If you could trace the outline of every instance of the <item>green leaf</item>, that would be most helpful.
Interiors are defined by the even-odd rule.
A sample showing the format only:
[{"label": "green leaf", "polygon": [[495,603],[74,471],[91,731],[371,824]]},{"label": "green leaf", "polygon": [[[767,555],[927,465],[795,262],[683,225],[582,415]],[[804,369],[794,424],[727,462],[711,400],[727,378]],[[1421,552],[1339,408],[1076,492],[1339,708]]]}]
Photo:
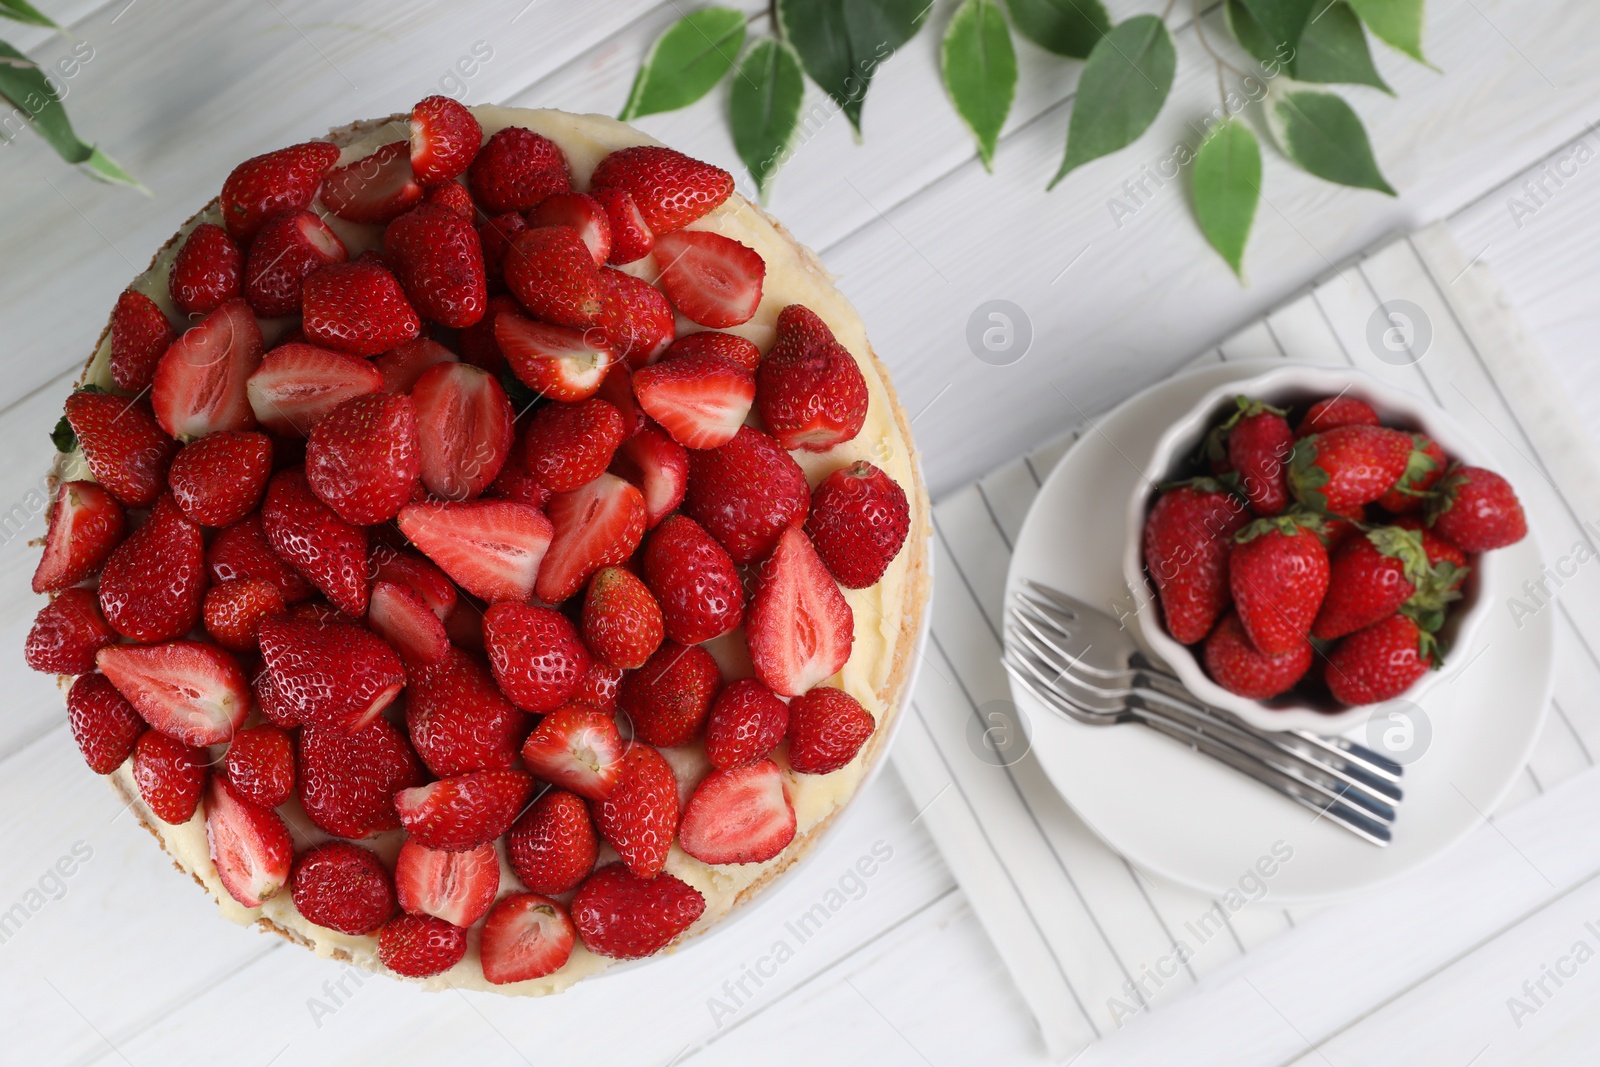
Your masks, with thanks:
[{"label": "green leaf", "polygon": [[1379,171],[1363,124],[1359,117],[1342,98],[1329,93],[1290,89],[1274,99],[1268,113],[1274,133],[1287,156],[1313,175],[1335,183],[1397,195]]},{"label": "green leaf", "polygon": [[57,451],[61,453],[70,453],[77,445],[77,438],[67,418],[63,414],[49,435]]},{"label": "green leaf", "polygon": [[1192,171],[1194,210],[1203,235],[1242,279],[1242,259],[1260,197],[1262,158],[1258,140],[1247,124],[1234,119],[1228,119],[1214,128],[1197,150]]},{"label": "green leaf", "polygon": [[1084,66],[1071,116],[1064,160],[1048,188],[1052,188],[1077,166],[1125,147],[1140,136],[1154,120],[1171,89],[1177,62],[1172,38],[1161,18],[1140,14],[1120,23],[1095,46]]},{"label": "green leaf", "polygon": [[[1226,0],[1225,9],[1226,22],[1230,31],[1242,48],[1254,58],[1263,63],[1279,60],[1275,47],[1266,32],[1244,5],[1243,0]],[[1283,55],[1292,54],[1292,49],[1284,48]]]},{"label": "green leaf", "polygon": [[1248,11],[1260,28],[1273,50],[1286,46],[1292,48],[1296,47],[1302,32],[1308,23],[1317,0],[1241,0],[1242,4]]},{"label": "green leaf", "polygon": [[1375,35],[1398,50],[1422,63],[1428,62],[1423,55],[1421,46],[1424,18],[1424,0],[1350,0],[1352,6],[1359,17]]},{"label": "green leaf", "polygon": [[1007,25],[996,0],[964,0],[949,24],[941,49],[941,67],[945,83],[958,113],[976,138],[980,156],[986,168],[991,170],[995,147],[1014,98],[1017,79],[1017,61]]},{"label": "green leaf", "polygon": [[925,21],[933,0],[776,0],[777,16],[785,36],[798,54],[808,75],[839,105],[860,137],[862,103],[877,67],[893,55],[894,51],[916,34]]},{"label": "green leaf", "polygon": [[1354,11],[1345,0],[1319,0],[1319,12],[1306,26],[1289,69],[1292,77],[1303,82],[1365,84],[1394,95],[1374,66],[1364,31]]},{"label": "green leaf", "polygon": [[87,172],[104,181],[137,186],[136,180],[102,152],[78,138],[71,125],[64,108],[47,78],[34,62],[8,44],[0,41],[0,94],[31,117],[31,125],[65,161],[74,164],[88,164]]},{"label": "green leaf", "polygon": [[759,193],[764,199],[768,182],[786,160],[800,118],[804,91],[804,79],[799,59],[787,44],[765,37],[756,43],[742,61],[732,85],[730,100],[730,123],[735,146],[756,184]]},{"label": "green leaf", "polygon": [[1006,0],[1006,5],[1019,32],[1030,40],[1051,52],[1074,58],[1085,58],[1101,38],[1111,30],[1111,20],[1100,0]]},{"label": "green leaf", "polygon": [[62,27],[25,0],[0,0],[0,17],[9,19],[31,25],[60,30]]},{"label": "green leaf", "polygon": [[625,121],[651,114],[675,110],[692,104],[708,93],[732,67],[743,45],[746,29],[746,18],[743,12],[725,7],[708,7],[690,13],[676,22],[657,39],[645,57],[619,118]]}]

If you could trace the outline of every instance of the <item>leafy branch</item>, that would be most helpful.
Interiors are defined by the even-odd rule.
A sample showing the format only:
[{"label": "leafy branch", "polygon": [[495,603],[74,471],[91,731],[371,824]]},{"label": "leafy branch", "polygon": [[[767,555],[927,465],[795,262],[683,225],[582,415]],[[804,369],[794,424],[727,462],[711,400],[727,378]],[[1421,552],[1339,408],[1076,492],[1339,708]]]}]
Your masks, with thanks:
[{"label": "leafy branch", "polygon": [[[13,137],[21,122],[29,125],[68,163],[81,166],[89,175],[103,181],[142,189],[141,183],[99,148],[80,139],[69,121],[63,102],[65,94],[58,88],[56,80],[31,59],[6,42],[0,40],[0,128]],[[0,17],[66,34],[64,29],[26,0],[0,0]],[[57,70],[62,77],[73,77],[94,54],[91,46],[79,41],[70,56],[58,61]]]},{"label": "leafy branch", "polygon": [[[1223,0],[1224,24],[1236,44],[1258,67],[1249,72],[1222,55],[1207,36],[1199,0],[1193,0],[1196,37],[1216,67],[1219,105],[1211,111],[1198,147],[1178,146],[1177,163],[1190,168],[1195,218],[1206,239],[1242,279],[1243,257],[1261,195],[1262,157],[1259,139],[1242,112],[1257,101],[1270,140],[1287,159],[1321,180],[1395,195],[1377,164],[1362,120],[1343,97],[1312,85],[1365,85],[1393,95],[1373,63],[1369,34],[1422,64],[1423,0]],[[860,140],[864,99],[877,69],[923,28],[931,0],[774,0],[770,13],[750,17],[730,7],[708,7],[692,12],[666,30],[647,53],[620,118],[629,119],[688,106],[703,97],[732,72],[727,112],[735,146],[763,199],[783,162],[830,117],[823,107],[804,107],[806,76],[825,92],[833,112],[843,112]],[[1016,93],[1019,74],[1013,33],[1082,67],[1061,163],[1050,189],[1078,167],[1128,147],[1149,129],[1172,93],[1178,55],[1168,22],[1175,0],[1160,17],[1140,14],[1114,24],[1101,0],[961,0],[946,25],[940,49],[941,74],[952,104],[974,138],[980,160],[989,170]],[[771,34],[750,34],[751,23],[770,15]],[[1229,90],[1223,72],[1242,80],[1245,89]]]}]

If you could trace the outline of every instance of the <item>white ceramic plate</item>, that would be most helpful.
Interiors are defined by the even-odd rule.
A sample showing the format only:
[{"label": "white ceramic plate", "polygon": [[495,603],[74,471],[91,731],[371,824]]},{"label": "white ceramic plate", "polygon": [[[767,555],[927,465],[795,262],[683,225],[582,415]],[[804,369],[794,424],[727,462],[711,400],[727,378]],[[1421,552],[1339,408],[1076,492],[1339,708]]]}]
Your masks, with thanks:
[{"label": "white ceramic plate", "polygon": [[[1544,611],[1514,624],[1509,612],[1492,611],[1469,646],[1452,652],[1472,662],[1406,707],[1400,701],[1376,707],[1377,732],[1404,727],[1387,716],[1399,706],[1416,725],[1393,842],[1384,850],[1366,843],[1228,768],[1136,724],[1090,727],[1057,716],[1018,686],[1012,696],[1033,725],[1032,751],[1065,800],[1108,845],[1148,872],[1218,895],[1253,877],[1262,858],[1292,850],[1290,860],[1267,864],[1266,898],[1282,905],[1324,903],[1356,893],[1418,867],[1476,829],[1499,803],[1528,759],[1547,710],[1553,677],[1554,617]],[[1157,384],[1096,421],[1044,482],[1020,533],[1007,577],[1008,597],[1024,579],[1038,580],[1117,611],[1133,609],[1120,567],[1126,533],[1123,504],[1149,462],[1158,437],[1206,392],[1231,380],[1249,378],[1282,362],[1215,365]],[[1532,536],[1506,550],[1484,595],[1495,604],[1514,594],[1515,576],[1539,571],[1540,552]],[[1367,744],[1364,723],[1347,734]]]}]

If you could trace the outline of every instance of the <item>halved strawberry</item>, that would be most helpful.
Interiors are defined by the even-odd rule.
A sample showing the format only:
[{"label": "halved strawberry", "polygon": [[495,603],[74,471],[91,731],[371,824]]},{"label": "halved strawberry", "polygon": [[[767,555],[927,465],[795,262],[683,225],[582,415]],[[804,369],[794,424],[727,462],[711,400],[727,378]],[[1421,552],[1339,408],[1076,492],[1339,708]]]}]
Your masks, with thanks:
[{"label": "halved strawberry", "polygon": [[494,902],[500,884],[500,868],[495,846],[491,841],[471,850],[455,852],[430,849],[413,840],[405,840],[395,861],[394,880],[399,906],[408,913],[429,915],[463,928],[472,926],[489,911]]},{"label": "halved strawberry", "polygon": [[513,411],[503,388],[488,372],[468,364],[447,361],[430,368],[420,376],[411,392],[420,444],[420,472],[423,483],[433,495],[452,501],[470,500],[480,495],[500,472],[511,449],[513,437]]},{"label": "halved strawberry", "polygon": [[431,338],[422,337],[401,344],[375,358],[370,364],[380,372],[384,391],[391,393],[410,393],[424,372],[438,364],[458,362],[459,358],[457,354]]},{"label": "halved strawberry", "polygon": [[601,311],[601,287],[599,271],[577,231],[565,226],[534,227],[516,235],[506,255],[503,268],[506,285],[513,296],[536,318],[558,325],[585,329],[596,323]]},{"label": "halved strawberry", "polygon": [[264,433],[242,431],[219,431],[197,439],[180,451],[169,468],[169,481],[174,501],[188,519],[202,526],[219,527],[231,525],[253,512],[261,500],[272,468],[272,442]]},{"label": "halved strawberry", "polygon": [[660,274],[660,284],[675,308],[698,325],[721,329],[750,321],[761,302],[765,272],[765,261],[750,247],[714,232],[682,230],[658,236],[652,253]]},{"label": "halved strawberry", "polygon": [[698,522],[725,547],[735,563],[752,563],[769,555],[783,529],[806,523],[811,494],[804,472],[787,451],[768,435],[749,426],[741,426],[733,439],[717,449],[690,452],[688,489],[683,501],[684,512]]},{"label": "halved strawberry", "polygon": [[548,196],[571,191],[571,174],[565,155],[554,141],[526,128],[511,126],[498,131],[484,143],[468,170],[468,182],[475,199],[491,214],[530,210]]},{"label": "halved strawberry", "polygon": [[769,758],[753,764],[709,773],[699,784],[685,809],[679,830],[680,843],[687,854],[708,864],[762,863],[778,855],[793,840],[796,830],[796,815],[782,770]]},{"label": "halved strawberry", "polygon": [[600,187],[591,189],[591,196],[605,209],[611,241],[609,262],[616,264],[632,263],[649,254],[654,244],[654,235],[629,193],[618,187]]},{"label": "halved strawberry", "polygon": [[120,295],[111,317],[110,332],[110,372],[116,389],[135,394],[148,387],[160,358],[176,337],[176,333],[163,311],[148,295],[129,289]]},{"label": "halved strawberry", "polygon": [[758,409],[769,433],[785,448],[824,451],[855,437],[863,426],[870,401],[865,381],[853,355],[838,341],[824,321],[811,310],[799,304],[786,306],[777,317],[775,341],[757,370]]},{"label": "halved strawberry", "polygon": [[263,533],[275,554],[290,564],[345,613],[358,617],[365,614],[368,598],[366,573],[367,535],[365,528],[344,521],[312,491],[303,468],[294,468],[277,473],[269,484],[261,511]]},{"label": "halved strawberry", "polygon": [[660,290],[646,281],[611,267],[601,267],[601,311],[596,328],[620,359],[624,359],[634,368],[646,366],[656,361],[673,341],[676,325],[672,306]]},{"label": "halved strawberry", "polygon": [[258,648],[258,630],[262,619],[285,613],[285,604],[281,593],[273,583],[263,578],[247,578],[222,582],[206,591],[203,603],[203,618],[207,634],[221,646],[235,652],[255,652]]},{"label": "halved strawberry", "polygon": [[257,422],[247,396],[247,380],[260,364],[264,342],[254,315],[242,299],[234,298],[220,305],[203,320],[180,336],[162,357],[153,379],[151,402],[159,425],[170,435],[186,441],[215,431],[252,429]]},{"label": "halved strawberry", "polygon": [[537,713],[549,712],[566,702],[593,660],[569,619],[551,608],[524,604],[499,603],[489,608],[483,619],[484,638],[493,674],[502,691],[520,708]]},{"label": "halved strawberry", "polygon": [[120,504],[101,485],[88,481],[72,481],[61,484],[49,513],[49,522],[43,553],[32,579],[32,588],[35,593],[53,592],[76,584],[98,569],[121,540],[126,526],[125,514]]},{"label": "halved strawberry", "polygon": [[717,448],[732,439],[745,419],[756,396],[756,379],[747,371],[719,357],[702,354],[691,354],[635,370],[632,384],[640,406],[679,444],[694,449]]},{"label": "halved strawberry", "polygon": [[94,670],[98,651],[117,643],[118,633],[104,618],[92,589],[74,587],[64,590],[38,612],[25,641],[25,661],[31,669],[45,673],[68,675],[82,675]]},{"label": "halved strawberry", "polygon": [[155,730],[197,748],[227,741],[242,724],[251,707],[251,691],[236,658],[216,646],[188,641],[177,641],[151,646],[119,645],[101,649],[96,658],[97,666]]},{"label": "halved strawberry", "polygon": [[355,734],[372,721],[394,700],[406,683],[403,663],[391,648],[377,636],[355,623],[311,620],[284,615],[261,621],[258,631],[261,652],[279,698],[303,723],[320,727],[338,727]]},{"label": "halved strawberry", "polygon": [[535,588],[535,583],[552,540],[552,521],[532,506],[508,500],[479,500],[457,503],[422,502],[403,506],[398,517],[399,528],[418,549],[467,591],[489,602],[528,600]]},{"label": "halved strawberry", "polygon": [[169,293],[180,310],[190,316],[205,316],[226,301],[240,296],[244,257],[239,247],[223,228],[211,223],[201,223],[190,232],[174,258],[168,276]]},{"label": "halved strawberry", "polygon": [[399,278],[411,303],[423,317],[451,328],[463,328],[479,322],[487,307],[487,284],[480,240],[471,221],[441,205],[421,204],[392,221],[384,232],[383,245],[385,259]]},{"label": "halved strawberry", "polygon": [[362,223],[386,223],[398,217],[423,199],[424,189],[412,170],[409,143],[402,141],[384,145],[366,157],[329,171],[323,182],[319,199],[333,214],[348,221]]},{"label": "halved strawberry", "polygon": [[250,246],[244,272],[243,294],[252,310],[261,317],[274,317],[298,314],[302,305],[302,285],[305,278],[320,266],[347,261],[349,253],[342,241],[321,218],[309,211],[281,213],[269,219]]},{"label": "halved strawberry", "polygon": [[273,433],[305,436],[321,417],[344,401],[383,389],[385,380],[374,364],[360,357],[299,342],[281,344],[264,354],[258,368],[247,380],[247,394],[250,405],[260,423]]},{"label": "halved strawberry", "polygon": [[207,757],[206,752],[150,729],[139,737],[133,751],[132,776],[141,798],[157,818],[164,822],[176,825],[188,822],[194,816],[207,776]]},{"label": "halved strawberry", "polygon": [[397,652],[408,665],[416,666],[438,663],[449,651],[450,643],[442,621],[411,587],[381,580],[373,582],[367,617],[368,626]]},{"label": "halved strawberry", "polygon": [[645,508],[643,498],[636,488],[614,475],[604,473],[576,491],[555,494],[546,508],[553,526],[553,538],[539,570],[534,592],[547,603],[557,603],[578,592],[599,567],[625,561],[637,547],[645,529]]},{"label": "halved strawberry", "polygon": [[662,146],[633,146],[614,151],[601,160],[590,179],[593,188],[616,187],[629,194],[647,225],[658,237],[694,222],[721,204],[733,193],[733,177],[725,170]]},{"label": "halved strawberry", "polygon": [[361,838],[377,832],[401,827],[393,802],[394,792],[422,782],[424,773],[404,733],[381,716],[357,734],[308,726],[297,731],[296,796],[314,825],[328,834],[349,838]]},{"label": "halved strawberry", "polygon": [[530,893],[510,894],[496,905],[485,921],[480,948],[483,975],[489,983],[499,985],[536,979],[558,971],[569,959],[575,940],[575,928],[565,909],[556,900]]},{"label": "halved strawberry", "polygon": [[421,335],[421,322],[394,275],[385,266],[364,259],[356,262],[324,265],[307,276],[303,285],[303,329],[308,342],[363,357],[371,357]]},{"label": "halved strawberry", "polygon": [[766,758],[784,739],[788,723],[788,706],[757,679],[744,677],[726,685],[713,703],[705,727],[705,748],[707,757],[712,766],[721,770],[747,765]]},{"label": "halved strawberry", "polygon": [[743,586],[729,554],[691,518],[678,514],[667,517],[652,534],[643,556],[645,579],[662,608],[667,636],[684,645],[698,644],[735,629],[741,622],[744,604]]},{"label": "halved strawberry", "polygon": [[786,734],[789,745],[788,756],[791,769],[799,773],[816,774],[829,773],[848,764],[875,731],[876,723],[872,716],[854,697],[840,689],[827,686],[818,686],[791,700]]},{"label": "halved strawberry", "polygon": [[688,452],[681,446],[652,424],[646,426],[619,447],[613,459],[610,470],[638,488],[642,494],[645,506],[647,528],[654,528],[682,503],[687,489],[689,466]]},{"label": "halved strawberry", "polygon": [[103,393],[76,391],[65,401],[65,414],[88,463],[95,480],[123,504],[130,507],[149,507],[165,489],[167,468],[179,447],[157,422],[148,402]]},{"label": "halved strawberry", "polygon": [[754,374],[759,366],[762,354],[755,343],[739,335],[709,330],[686,334],[676,339],[663,355],[663,359],[692,354],[707,354],[721,357],[740,366]]},{"label": "halved strawberry", "polygon": [[618,708],[631,719],[634,738],[662,748],[673,748],[688,744],[699,736],[708,713],[722,685],[722,677],[715,659],[701,645],[684,646],[670,640],[663,643],[643,666],[625,676],[618,697]]},{"label": "halved strawberry", "polygon": [[199,528],[182,514],[169,495],[159,500],[148,520],[115,549],[103,568],[98,588],[100,607],[111,626],[122,635],[147,644],[185,635],[199,620],[205,585],[203,534]]},{"label": "halved strawberry", "polygon": [[656,749],[647,744],[636,742],[629,745],[623,760],[620,778],[607,796],[594,804],[595,821],[602,837],[618,852],[629,871],[641,878],[652,878],[661,872],[679,824],[679,807],[676,781],[669,765]]},{"label": "halved strawberry", "polygon": [[84,673],[75,680],[67,695],[70,730],[90,769],[99,774],[111,774],[131,755],[138,739],[149,727],[103,673]]},{"label": "halved strawberry", "polygon": [[257,907],[277,894],[288,882],[294,857],[293,844],[287,825],[276,811],[251,804],[239,798],[222,778],[213,776],[205,800],[205,822],[209,853],[223,886],[238,903],[250,908]]},{"label": "halved strawberry", "polygon": [[604,798],[615,785],[621,772],[624,745],[612,716],[601,710],[582,704],[573,703],[560,707],[545,716],[523,744],[521,754],[526,767],[535,775],[584,797],[596,800]]},{"label": "halved strawberry", "polygon": [[837,584],[803,531],[791,526],[783,531],[771,556],[761,569],[745,620],[746,639],[757,678],[781,696],[798,696],[842,670],[853,644],[853,614]]},{"label": "halved strawberry", "polygon": [[458,599],[455,586],[441,569],[415,552],[397,551],[386,547],[373,552],[371,569],[375,578],[407,586],[419,595],[441,621],[449,617],[456,607]]},{"label": "halved strawberry", "polygon": [[225,759],[226,778],[239,798],[264,808],[275,808],[287,801],[294,791],[294,741],[289,732],[275,725],[263,724],[243,730],[236,734],[228,748]]},{"label": "halved strawberry", "polygon": [[566,226],[575,230],[590,252],[597,266],[605,264],[610,256],[612,242],[610,225],[605,207],[595,197],[578,193],[558,193],[545,199],[527,215],[531,226]]},{"label": "halved strawberry", "polygon": [[621,413],[603,400],[592,398],[571,404],[555,403],[542,406],[534,413],[525,436],[523,461],[527,469],[546,487],[554,493],[565,493],[579,489],[599,477],[609,464],[616,448],[623,440],[625,431]]},{"label": "halved strawberry", "polygon": [[340,152],[338,147],[326,141],[314,141],[292,146],[248,159],[234,168],[225,181],[219,199],[224,224],[235,239],[245,243],[251,240],[268,217],[282,211],[303,209],[309,206],[326,172],[337,162]]},{"label": "halved strawberry", "polygon": [[431,95],[414,104],[410,116],[410,164],[417,178],[427,186],[449,181],[464,173],[478,153],[482,139],[482,128],[470,110],[457,101],[443,95]]},{"label": "halved strawberry", "polygon": [[493,333],[501,354],[517,378],[534,390],[556,401],[573,402],[584,400],[596,394],[615,359],[612,349],[600,342],[596,330],[582,330],[539,322],[513,311],[501,311],[496,315]]},{"label": "halved strawberry", "polygon": [[406,722],[414,746],[432,774],[444,777],[488,769],[503,769],[513,766],[526,717],[501,694],[488,671],[478,659],[458,649],[449,649],[441,661],[412,673],[407,693]]},{"label": "halved strawberry", "polygon": [[236,579],[263,578],[276,586],[287,605],[310,599],[315,590],[305,578],[273,550],[267,540],[258,514],[216,532],[206,553],[206,564],[212,583],[220,583]]},{"label": "halved strawberry", "polygon": [[507,832],[507,851],[512,867],[525,886],[537,893],[555,895],[573,890],[593,869],[598,853],[598,841],[585,801],[575,793],[552,789],[539,797]]},{"label": "halved strawberry", "polygon": [[454,852],[470,851],[493,841],[506,832],[535,788],[531,775],[517,770],[503,769],[473,772],[402,790],[395,794],[395,807],[403,826],[413,840],[429,848]]},{"label": "halved strawberry", "polygon": [[409,498],[420,473],[420,450],[415,409],[410,397],[379,392],[344,401],[316,423],[307,440],[304,471],[310,488],[345,521],[362,526],[385,522],[395,517]]},{"label": "halved strawberry", "polygon": [[464,958],[467,948],[467,930],[441,919],[425,915],[401,914],[388,921],[378,932],[378,956],[383,965],[396,974],[408,977],[424,978],[447,972]]}]

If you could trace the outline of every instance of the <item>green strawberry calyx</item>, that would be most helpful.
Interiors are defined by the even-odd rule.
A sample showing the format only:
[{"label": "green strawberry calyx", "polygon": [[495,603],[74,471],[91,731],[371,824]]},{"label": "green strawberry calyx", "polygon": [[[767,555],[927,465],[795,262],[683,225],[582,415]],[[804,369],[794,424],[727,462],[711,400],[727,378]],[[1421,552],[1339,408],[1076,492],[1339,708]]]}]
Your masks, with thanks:
[{"label": "green strawberry calyx", "polygon": [[1287,537],[1293,537],[1304,533],[1320,537],[1324,521],[1321,515],[1301,509],[1292,509],[1280,515],[1259,518],[1246,525],[1233,536],[1236,544],[1244,544],[1271,532],[1276,532]]},{"label": "green strawberry calyx", "polygon": [[1427,502],[1425,515],[1427,524],[1431,526],[1454,505],[1458,489],[1469,481],[1469,477],[1462,472],[1462,463],[1456,462],[1450,466],[1431,492],[1427,493]]}]

